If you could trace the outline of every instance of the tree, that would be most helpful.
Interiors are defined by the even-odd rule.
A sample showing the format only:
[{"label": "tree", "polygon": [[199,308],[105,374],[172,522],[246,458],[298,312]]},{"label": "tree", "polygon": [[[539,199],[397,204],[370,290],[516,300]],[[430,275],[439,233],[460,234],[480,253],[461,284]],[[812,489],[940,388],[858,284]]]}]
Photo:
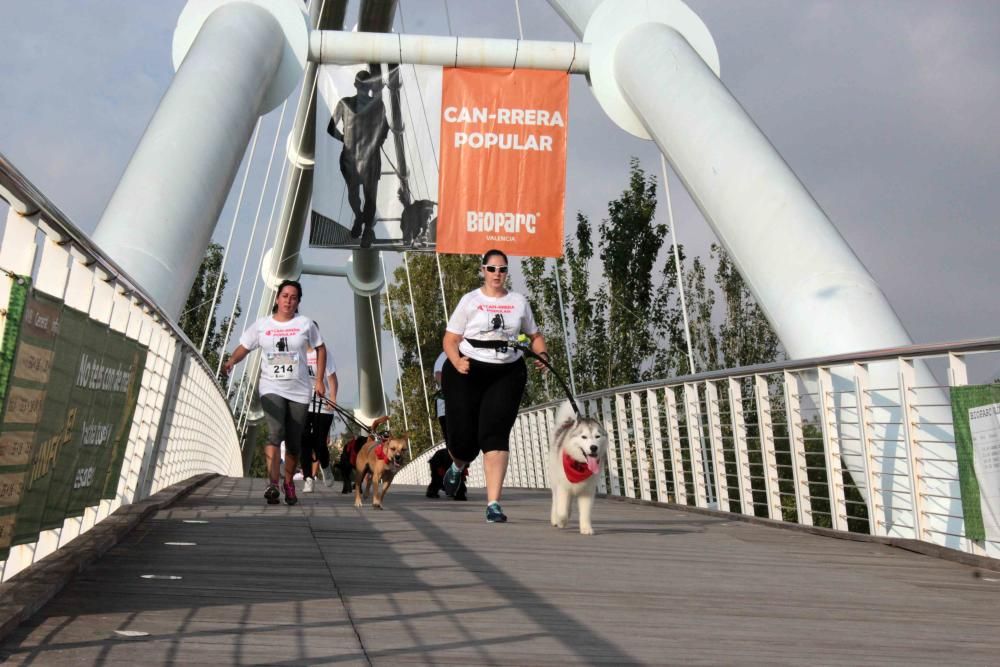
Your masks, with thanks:
[{"label": "tree", "polygon": [[715,279],[721,290],[725,313],[719,328],[719,349],[723,366],[729,368],[770,362],[782,356],[780,343],[777,336],[728,253],[719,244],[711,244],[711,255],[717,260]]},{"label": "tree", "polygon": [[[226,274],[222,270],[223,246],[212,242],[207,249],[192,286],[178,324],[195,346],[200,346],[207,326],[209,330],[205,343],[203,357],[212,369],[217,369],[220,357],[224,352],[228,341],[225,339],[226,331],[230,329],[228,316],[217,326],[216,321],[219,302],[213,302],[217,283],[221,277],[218,293],[223,294],[228,281]],[[233,322],[234,327],[242,311],[237,301]]]},{"label": "tree", "polygon": [[658,347],[653,335],[655,322],[653,268],[668,229],[666,225],[654,222],[656,206],[656,177],[645,174],[636,158],[631,158],[629,168],[629,185],[619,198],[608,203],[608,217],[599,224],[600,237],[599,248],[604,270],[607,299],[600,302],[607,310],[607,340],[602,342],[614,350],[613,361],[609,354],[606,366],[605,387],[637,382],[643,378],[643,366],[653,355]]},{"label": "tree", "polygon": [[[566,243],[565,256],[547,268],[543,259],[530,259],[523,262],[527,288],[539,326],[546,337],[554,368],[569,381],[561,311],[566,311],[568,323],[565,338],[569,343],[577,392],[584,393],[605,387],[636,382],[647,377],[657,348],[656,336],[659,315],[652,271],[668,227],[654,221],[656,179],[645,174],[634,157],[630,162],[628,187],[608,205],[608,217],[599,224],[599,252],[604,278],[592,293],[590,263],[594,255],[591,223],[585,215],[578,213],[575,237]],[[528,394],[534,403],[561,397],[561,388],[541,377],[529,376]],[[556,287],[556,271],[564,288],[561,310]]]},{"label": "tree", "polygon": [[[713,369],[763,363],[775,360],[781,353],[778,339],[732,261],[720,246],[713,245],[710,259],[716,264],[713,277],[721,295],[719,301],[708,277],[712,267],[696,256],[689,261],[683,246],[669,247],[657,285],[652,274],[668,228],[654,221],[656,177],[647,176],[634,158],[630,163],[628,187],[608,207],[608,218],[600,222],[597,245],[604,275],[595,281],[589,267],[594,253],[591,224],[586,215],[578,213],[576,235],[566,241],[565,256],[547,268],[544,260],[534,259],[524,261],[528,291],[539,323],[553,351],[553,365],[561,372],[567,367],[555,283],[556,270],[564,287],[564,308],[570,320],[567,333],[578,394],[645,380],[674,377]],[[558,397],[536,378],[529,378],[529,391],[534,403]],[[685,309],[694,365],[692,369],[685,332]],[[683,286],[678,282],[678,260],[683,274]]]}]

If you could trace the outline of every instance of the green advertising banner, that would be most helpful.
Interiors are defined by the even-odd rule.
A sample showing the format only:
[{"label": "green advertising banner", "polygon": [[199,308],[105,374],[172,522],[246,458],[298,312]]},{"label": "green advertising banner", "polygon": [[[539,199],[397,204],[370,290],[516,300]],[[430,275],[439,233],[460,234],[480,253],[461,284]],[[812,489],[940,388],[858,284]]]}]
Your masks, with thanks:
[{"label": "green advertising banner", "polygon": [[97,505],[101,499],[115,496],[148,349],[56,299],[25,287],[22,310],[17,318],[9,307],[8,328],[2,358],[12,360],[6,382],[0,388],[5,394],[0,431],[0,558],[6,558],[10,546],[35,541],[40,531],[60,527],[67,517],[81,516],[86,507]]},{"label": "green advertising banner", "polygon": [[[0,558],[6,559],[13,536],[18,507],[24,484],[24,468],[30,461],[33,439],[24,433],[3,429],[0,433]],[[0,353],[0,407],[6,407],[11,373],[13,366],[24,308],[30,287],[28,279],[18,278],[12,283],[7,309],[7,316]]]},{"label": "green advertising banner", "polygon": [[951,387],[951,399],[961,493],[966,535],[970,539],[981,541],[985,539],[1000,540],[1000,432],[1000,384]]}]

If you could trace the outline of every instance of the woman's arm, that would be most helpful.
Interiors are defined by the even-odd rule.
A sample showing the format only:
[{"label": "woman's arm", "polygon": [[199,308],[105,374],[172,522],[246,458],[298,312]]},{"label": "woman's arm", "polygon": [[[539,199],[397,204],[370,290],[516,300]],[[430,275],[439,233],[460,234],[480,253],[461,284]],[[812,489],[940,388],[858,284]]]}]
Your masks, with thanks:
[{"label": "woman's arm", "polygon": [[[543,336],[540,331],[529,336],[530,340],[530,349],[536,354],[542,357],[548,362],[550,361],[548,353],[546,349],[546,344]],[[543,371],[547,371],[547,369],[543,363],[538,359],[534,359],[533,362],[536,368]]]},{"label": "woman's arm", "polygon": [[242,345],[238,345],[229,358],[223,366],[223,370],[226,375],[230,374],[234,366],[245,358],[250,351]]},{"label": "woman's arm", "polygon": [[[316,369],[326,369],[326,356],[327,352],[325,344],[321,344],[315,348],[316,354]],[[325,397],[326,391],[322,372],[316,372],[315,393],[321,397]]]},{"label": "woman's arm", "polygon": [[461,356],[459,349],[459,345],[462,339],[461,335],[446,331],[443,338],[442,346],[449,360],[458,372],[462,374],[468,374],[470,366],[469,359]]}]

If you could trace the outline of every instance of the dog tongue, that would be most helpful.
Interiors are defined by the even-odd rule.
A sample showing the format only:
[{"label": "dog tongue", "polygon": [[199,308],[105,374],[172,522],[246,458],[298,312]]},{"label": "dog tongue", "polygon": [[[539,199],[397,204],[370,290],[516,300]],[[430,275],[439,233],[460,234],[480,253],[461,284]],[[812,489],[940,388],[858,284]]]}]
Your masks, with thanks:
[{"label": "dog tongue", "polygon": [[600,468],[600,462],[597,457],[593,457],[587,456],[587,467],[590,472],[595,474],[599,472]]}]

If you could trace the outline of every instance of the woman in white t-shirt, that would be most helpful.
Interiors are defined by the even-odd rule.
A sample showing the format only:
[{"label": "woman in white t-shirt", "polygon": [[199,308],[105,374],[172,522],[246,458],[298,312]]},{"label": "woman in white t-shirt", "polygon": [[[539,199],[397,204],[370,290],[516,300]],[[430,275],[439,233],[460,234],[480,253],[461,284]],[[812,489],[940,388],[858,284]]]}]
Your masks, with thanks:
[{"label": "woman in white t-shirt", "polygon": [[252,350],[261,348],[260,399],[268,429],[268,438],[265,448],[270,482],[264,494],[268,504],[278,504],[280,471],[279,443],[285,442],[286,450],[283,489],[286,503],[293,506],[297,501],[293,478],[299,457],[302,435],[306,424],[308,405],[314,391],[321,396],[325,395],[326,389],[321,377],[310,378],[307,365],[307,350],[310,346],[316,350],[318,367],[326,367],[326,349],[317,326],[311,318],[297,314],[302,295],[301,285],[297,281],[285,280],[279,285],[271,315],[261,318],[247,327],[240,339],[240,343],[224,365],[226,374]]},{"label": "woman in white t-shirt", "polygon": [[[506,289],[508,258],[501,250],[487,251],[482,260],[483,286],[463,296],[448,322],[443,340],[443,348],[448,359],[442,368],[442,383],[447,415],[447,431],[446,444],[454,462],[443,478],[443,489],[452,497],[458,488],[464,468],[483,451],[487,491],[486,520],[491,523],[505,522],[507,518],[499,503],[509,458],[509,439],[527,379],[527,371],[521,350],[502,345],[523,333],[529,337],[532,352],[547,358],[545,342],[535,322],[530,305],[524,295]],[[536,361],[536,368],[544,369],[544,365]]]}]

